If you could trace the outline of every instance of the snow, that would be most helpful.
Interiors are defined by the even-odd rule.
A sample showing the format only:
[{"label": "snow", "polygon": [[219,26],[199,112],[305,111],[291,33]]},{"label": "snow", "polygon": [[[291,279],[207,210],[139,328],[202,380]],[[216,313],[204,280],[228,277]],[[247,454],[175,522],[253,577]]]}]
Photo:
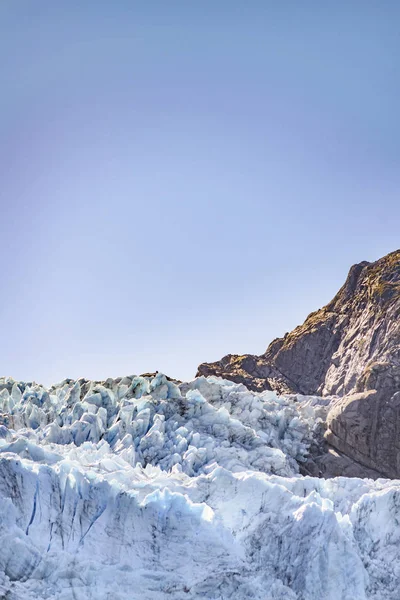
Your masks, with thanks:
[{"label": "snow", "polygon": [[50,388],[0,379],[0,595],[10,600],[46,599],[67,600],[243,599],[282,600],[398,600],[400,593],[400,481],[335,478],[327,480],[299,476],[299,468],[326,415],[329,399],[295,396],[279,397],[274,392],[250,393],[244,386],[213,378],[202,378],[177,386],[159,373],[154,379],[134,376],[100,383],[68,380]]}]

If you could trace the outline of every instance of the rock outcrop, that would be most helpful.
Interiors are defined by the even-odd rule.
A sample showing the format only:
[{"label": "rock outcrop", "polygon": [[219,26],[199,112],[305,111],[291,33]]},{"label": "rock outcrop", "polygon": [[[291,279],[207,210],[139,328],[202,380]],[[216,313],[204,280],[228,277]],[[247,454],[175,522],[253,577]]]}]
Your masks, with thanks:
[{"label": "rock outcrop", "polygon": [[280,392],[285,392],[338,397],[328,414],[326,440],[336,451],[368,468],[390,477],[400,476],[400,344],[400,249],[373,263],[363,262],[352,267],[345,283],[333,300],[326,306],[309,315],[303,324],[281,338],[273,341],[262,356],[229,355],[215,363],[205,363],[199,366],[198,375],[215,375],[243,383],[252,390],[274,389]]}]

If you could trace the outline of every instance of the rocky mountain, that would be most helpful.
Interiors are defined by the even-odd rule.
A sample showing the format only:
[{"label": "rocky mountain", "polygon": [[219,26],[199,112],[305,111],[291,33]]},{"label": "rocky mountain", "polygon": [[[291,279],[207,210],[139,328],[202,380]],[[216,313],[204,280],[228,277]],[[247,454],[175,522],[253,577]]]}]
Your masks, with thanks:
[{"label": "rocky mountain", "polygon": [[400,476],[400,332],[400,249],[372,263],[364,262],[352,266],[344,285],[329,304],[308,316],[304,323],[282,338],[275,339],[262,356],[244,355],[228,355],[214,363],[204,363],[199,366],[197,375],[215,375],[241,383],[253,390],[273,389],[281,392],[338,397],[328,415],[325,437],[329,445],[350,458],[382,474],[392,477]]}]

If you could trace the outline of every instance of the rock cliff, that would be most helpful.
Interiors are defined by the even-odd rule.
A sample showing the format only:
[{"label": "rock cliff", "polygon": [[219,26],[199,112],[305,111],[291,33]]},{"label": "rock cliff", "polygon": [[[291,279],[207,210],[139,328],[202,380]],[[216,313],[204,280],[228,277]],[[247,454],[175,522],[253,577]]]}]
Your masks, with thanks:
[{"label": "rock cliff", "polygon": [[400,249],[372,263],[363,262],[352,267],[344,285],[329,304],[308,316],[304,323],[282,338],[274,340],[263,355],[229,355],[214,363],[204,363],[198,367],[198,375],[216,375],[242,383],[254,390],[273,389],[284,392],[338,397],[328,415],[326,439],[336,450],[367,467],[390,477],[400,476],[400,333]]}]

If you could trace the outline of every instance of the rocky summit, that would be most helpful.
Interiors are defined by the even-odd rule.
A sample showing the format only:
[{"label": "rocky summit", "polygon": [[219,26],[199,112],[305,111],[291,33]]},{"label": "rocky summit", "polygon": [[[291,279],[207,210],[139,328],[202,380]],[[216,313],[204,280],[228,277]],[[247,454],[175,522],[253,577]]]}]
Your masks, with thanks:
[{"label": "rocky summit", "polygon": [[[345,283],[330,303],[309,315],[304,323],[283,337],[273,340],[263,355],[228,355],[214,363],[204,363],[199,366],[197,375],[214,375],[244,384],[250,389],[257,391],[272,389],[282,393],[329,396],[336,398],[328,414],[325,435],[326,451],[317,468],[324,474],[343,474],[347,469],[359,471],[370,469],[377,474],[392,477],[400,477],[400,249],[372,263],[362,262],[351,267]],[[335,467],[326,457],[336,456]]]}]

